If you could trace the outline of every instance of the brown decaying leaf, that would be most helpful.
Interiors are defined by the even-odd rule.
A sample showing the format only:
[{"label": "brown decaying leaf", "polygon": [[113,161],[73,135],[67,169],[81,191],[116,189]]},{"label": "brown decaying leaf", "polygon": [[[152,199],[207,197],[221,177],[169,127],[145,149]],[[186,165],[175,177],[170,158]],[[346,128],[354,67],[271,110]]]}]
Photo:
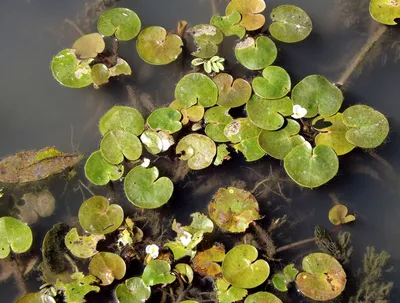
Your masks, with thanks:
[{"label": "brown decaying leaf", "polygon": [[195,257],[192,262],[192,269],[202,276],[215,278],[218,276],[220,276],[222,271],[220,265],[214,262],[222,262],[225,257],[225,247],[221,244],[217,243],[210,248],[204,251],[198,253]]}]

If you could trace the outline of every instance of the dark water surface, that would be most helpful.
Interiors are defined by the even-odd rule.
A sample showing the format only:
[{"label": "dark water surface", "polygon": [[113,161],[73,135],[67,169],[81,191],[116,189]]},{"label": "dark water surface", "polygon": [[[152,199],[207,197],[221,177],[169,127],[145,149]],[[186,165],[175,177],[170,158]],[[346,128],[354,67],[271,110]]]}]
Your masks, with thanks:
[{"label": "dark water surface", "polygon": [[[173,100],[174,87],[182,75],[190,71],[190,60],[179,60],[168,66],[154,67],[145,64],[137,55],[133,41],[122,43],[120,53],[130,64],[134,75],[121,81],[114,81],[100,90],[89,88],[77,90],[62,87],[53,78],[49,67],[52,57],[62,49],[70,47],[79,34],[64,19],[74,20],[85,33],[95,30],[95,18],[85,15],[85,2],[80,0],[1,0],[0,5],[1,65],[0,84],[0,158],[18,151],[54,146],[63,151],[71,152],[77,149],[87,155],[97,149],[100,141],[97,123],[101,116],[115,104],[135,105],[146,115],[150,110],[147,100],[156,106],[167,105]],[[356,151],[341,158],[339,175],[326,186],[313,190],[305,190],[285,183],[284,192],[291,202],[273,193],[259,197],[261,211],[269,220],[283,212],[288,213],[292,226],[282,231],[282,236],[276,243],[280,245],[311,237],[316,223],[331,228],[327,214],[333,203],[328,194],[335,193],[341,202],[357,213],[357,221],[343,229],[351,231],[355,250],[348,268],[354,272],[360,267],[365,247],[371,245],[388,251],[392,255],[391,264],[396,269],[386,273],[385,278],[395,282],[392,302],[400,302],[399,284],[400,277],[395,270],[400,270],[400,215],[398,171],[400,167],[399,146],[400,119],[399,90],[400,70],[396,52],[400,34],[398,28],[390,28],[382,40],[371,52],[357,77],[352,77],[344,90],[346,106],[361,103],[371,106],[388,116],[391,130],[387,143],[375,151],[374,157],[362,151]],[[337,81],[352,59],[376,28],[376,23],[370,18],[366,9],[369,1],[319,0],[269,0],[266,13],[279,4],[293,4],[302,7],[312,18],[314,26],[312,34],[303,42],[291,45],[278,43],[280,50],[278,63],[288,70],[294,84],[309,74],[322,74],[333,82]],[[280,162],[269,158],[248,164],[239,157],[219,168],[210,168],[190,175],[176,185],[174,198],[160,211],[167,217],[173,216],[183,223],[188,223],[190,213],[198,211],[205,212],[209,199],[219,187],[231,185],[242,179],[250,190],[261,177],[269,174],[271,166],[276,175],[284,176]],[[118,6],[131,8],[137,12],[144,26],[158,25],[174,31],[178,20],[187,20],[190,25],[208,23],[213,13],[211,0],[120,0]],[[53,224],[76,216],[83,199],[81,191],[75,190],[76,180],[67,186],[65,180],[54,180],[49,187],[58,201],[55,215],[40,220],[32,226],[35,238],[34,252],[38,250],[45,233]],[[249,78],[251,73],[245,71],[235,63],[232,47],[234,39],[227,39],[220,49],[222,55],[228,59],[227,67],[233,75]],[[18,295],[18,288],[12,277],[0,284],[1,302],[13,302]],[[286,253],[286,263],[300,260],[303,255],[317,249],[312,244]],[[27,291],[36,291],[42,282],[37,281],[37,272],[27,276]],[[217,11],[223,15],[227,0],[215,0]],[[127,214],[135,209],[126,200],[120,200]],[[171,172],[160,165],[161,174],[171,176]],[[77,177],[86,183],[81,166]],[[97,194],[103,194],[102,188],[91,188]],[[294,295],[288,302],[300,302],[299,298]],[[120,194],[122,187],[117,184],[116,189]],[[7,214],[7,209],[1,209],[2,215]],[[132,87],[129,95],[127,85]]]}]

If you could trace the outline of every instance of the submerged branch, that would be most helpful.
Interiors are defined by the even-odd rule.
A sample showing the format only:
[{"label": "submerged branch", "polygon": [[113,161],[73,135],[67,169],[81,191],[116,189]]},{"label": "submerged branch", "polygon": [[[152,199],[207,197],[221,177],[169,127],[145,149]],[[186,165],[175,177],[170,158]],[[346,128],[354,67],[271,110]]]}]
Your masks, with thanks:
[{"label": "submerged branch", "polygon": [[290,249],[298,247],[306,244],[315,242],[316,237],[312,237],[314,238],[311,238],[303,240],[293,243],[280,247],[276,249],[276,253],[277,253]]},{"label": "submerged branch", "polygon": [[84,33],[79,27],[76,23],[71,20],[67,18],[63,21],[72,27],[77,33],[80,33],[78,34],[82,36],[86,35]]}]

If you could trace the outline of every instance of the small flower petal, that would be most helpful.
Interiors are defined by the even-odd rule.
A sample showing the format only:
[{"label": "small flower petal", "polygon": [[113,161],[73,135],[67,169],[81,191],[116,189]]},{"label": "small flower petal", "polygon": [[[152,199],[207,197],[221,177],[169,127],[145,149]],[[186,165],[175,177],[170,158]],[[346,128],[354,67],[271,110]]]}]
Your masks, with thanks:
[{"label": "small flower petal", "polygon": [[295,119],[300,119],[304,117],[307,113],[307,109],[304,108],[297,104],[293,106],[293,114],[291,116]]},{"label": "small flower petal", "polygon": [[185,231],[184,230],[183,236],[182,236],[179,238],[181,242],[185,247],[189,245],[192,239],[192,235],[189,233]]},{"label": "small flower petal", "polygon": [[146,250],[145,248],[146,253],[150,255],[153,259],[156,259],[159,255],[159,247],[156,245],[154,244],[153,244],[146,246]]}]

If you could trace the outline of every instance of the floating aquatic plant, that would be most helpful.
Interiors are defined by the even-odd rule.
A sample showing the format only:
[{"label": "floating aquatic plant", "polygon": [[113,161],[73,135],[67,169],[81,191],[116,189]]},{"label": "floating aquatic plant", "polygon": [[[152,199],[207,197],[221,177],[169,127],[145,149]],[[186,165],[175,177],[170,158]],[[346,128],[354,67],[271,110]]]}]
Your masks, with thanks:
[{"label": "floating aquatic plant", "polygon": [[389,25],[395,25],[397,24],[396,19],[400,17],[400,6],[398,1],[396,0],[371,0],[370,3],[369,10],[372,17],[377,21],[384,24]]},{"label": "floating aquatic plant", "polygon": [[11,252],[18,253],[23,253],[29,250],[31,246],[33,241],[33,237],[32,232],[29,226],[18,220],[14,218],[10,217],[0,217],[0,259],[6,258]]},{"label": "floating aquatic plant", "polygon": [[333,206],[329,212],[329,219],[332,224],[336,225],[345,224],[353,221],[357,218],[353,215],[348,215],[348,210],[346,206],[341,204]]}]

